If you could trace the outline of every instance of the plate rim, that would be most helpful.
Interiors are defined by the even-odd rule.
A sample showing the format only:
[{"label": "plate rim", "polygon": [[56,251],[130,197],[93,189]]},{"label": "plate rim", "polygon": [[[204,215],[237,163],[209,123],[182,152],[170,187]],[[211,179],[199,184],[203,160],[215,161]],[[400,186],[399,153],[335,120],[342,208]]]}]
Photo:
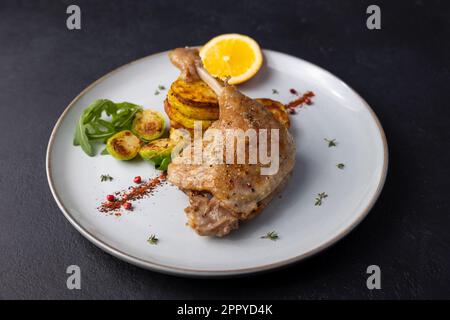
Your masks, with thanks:
[{"label": "plate rim", "polygon": [[281,268],[304,260],[317,254],[335,244],[346,236],[361,223],[373,207],[380,195],[385,183],[387,175],[389,158],[388,146],[386,136],[380,121],[373,110],[363,97],[358,94],[355,90],[337,76],[315,64],[295,56],[277,51],[264,48],[263,52],[272,53],[299,60],[331,76],[337,80],[354,94],[362,103],[369,113],[377,128],[383,144],[383,162],[381,176],[376,189],[372,197],[366,206],[352,223],[334,237],[324,242],[317,247],[309,251],[291,258],[276,262],[253,267],[223,270],[201,270],[171,266],[142,259],[122,251],[103,241],[92,234],[77,222],[63,204],[55,188],[51,171],[52,164],[50,160],[54,141],[56,134],[68,112],[79,99],[100,83],[125,68],[131,65],[158,55],[166,54],[170,51],[163,51],[142,57],[120,66],[107,73],[93,82],[80,92],[68,105],[61,114],[52,130],[46,150],[46,173],[49,186],[53,197],[59,208],[70,223],[79,233],[97,247],[121,260],[145,269],[172,275],[188,277],[196,277],[200,278],[209,277],[219,278],[259,273]]}]

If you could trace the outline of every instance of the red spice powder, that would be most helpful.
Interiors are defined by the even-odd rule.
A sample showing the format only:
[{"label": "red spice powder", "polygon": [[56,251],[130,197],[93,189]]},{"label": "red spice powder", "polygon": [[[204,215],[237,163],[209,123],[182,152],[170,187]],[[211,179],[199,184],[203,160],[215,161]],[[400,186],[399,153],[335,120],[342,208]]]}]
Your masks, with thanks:
[{"label": "red spice powder", "polygon": [[286,106],[287,111],[292,114],[295,114],[295,109],[306,103],[307,104],[309,105],[313,103],[312,102],[311,98],[315,96],[315,95],[312,91],[308,91],[298,98],[288,103]]},{"label": "red spice powder", "polygon": [[128,202],[137,200],[152,194],[156,187],[162,184],[166,179],[167,174],[165,172],[160,175],[143,183],[138,186],[129,187],[127,190],[116,192],[116,196],[115,201],[109,201],[101,203],[100,207],[98,207],[98,211],[105,213],[119,210],[124,204]]}]

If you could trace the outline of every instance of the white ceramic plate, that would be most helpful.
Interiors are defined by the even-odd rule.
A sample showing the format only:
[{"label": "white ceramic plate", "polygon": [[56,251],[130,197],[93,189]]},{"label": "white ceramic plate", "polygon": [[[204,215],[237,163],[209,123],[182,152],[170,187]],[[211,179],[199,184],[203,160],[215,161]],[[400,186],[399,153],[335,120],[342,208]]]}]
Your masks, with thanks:
[{"label": "white ceramic plate", "polygon": [[[170,63],[166,52],[149,56],[126,65],[106,75],[91,85],[75,98],[60,117],[51,135],[47,152],[47,172],[49,184],[56,201],[66,217],[79,232],[97,246],[119,258],[144,268],[178,275],[197,276],[226,276],[252,273],[271,269],[299,261],[328,247],[343,237],[365,217],[375,202],[383,186],[387,170],[387,144],[382,128],[373,111],[363,99],[343,82],[328,72],[301,59],[265,49],[265,64],[256,77],[239,88],[250,97],[267,97],[287,102],[295,98],[288,90],[294,88],[301,92],[311,90],[315,92],[314,105],[307,106],[291,117],[291,129],[297,145],[297,158],[293,178],[280,195],[256,218],[242,225],[240,229],[224,239],[201,237],[185,225],[186,219],[183,209],[188,205],[187,197],[174,186],[166,185],[153,195],[134,204],[135,210],[120,217],[110,216],[100,213],[96,209],[107,194],[129,187],[134,176],[153,177],[159,173],[152,166],[142,161],[121,162],[107,156],[88,157],[81,149],[72,145],[75,124],[83,109],[96,99],[107,98],[117,102],[126,101],[162,111],[166,91],[154,95],[159,84],[168,88],[179,72]],[[278,242],[260,238],[272,229],[280,235]],[[328,196],[321,206],[315,206],[315,198],[319,192],[326,192]],[[156,234],[160,241],[157,245],[151,245],[146,241],[150,234]],[[100,174],[109,174],[115,179],[111,182],[100,182]],[[337,146],[329,148],[324,138],[337,140]],[[346,164],[343,170],[336,167],[339,162]],[[279,94],[273,94],[272,89],[278,90]]]}]

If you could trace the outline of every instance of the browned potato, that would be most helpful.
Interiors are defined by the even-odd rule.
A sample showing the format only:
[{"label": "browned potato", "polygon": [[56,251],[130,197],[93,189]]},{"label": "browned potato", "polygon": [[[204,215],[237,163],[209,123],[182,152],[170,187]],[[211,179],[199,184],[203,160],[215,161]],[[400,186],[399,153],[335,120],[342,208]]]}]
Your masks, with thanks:
[{"label": "browned potato", "polygon": [[171,122],[175,122],[188,129],[194,129],[194,122],[197,121],[201,121],[202,123],[202,129],[205,130],[215,121],[211,120],[201,120],[189,118],[185,116],[177,110],[173,108],[170,104],[166,99],[164,103],[164,107],[165,111],[170,119],[171,119]]},{"label": "browned potato", "polygon": [[183,103],[175,96],[170,89],[167,96],[168,103],[175,109],[184,115],[189,118],[195,119],[206,120],[217,120],[219,117],[219,110],[218,106],[214,107],[197,107],[188,105]]},{"label": "browned potato", "polygon": [[187,105],[195,107],[218,107],[218,103],[216,94],[214,92],[207,84],[202,81],[186,82],[178,78],[175,82],[173,82],[170,89],[177,98],[178,100]]},{"label": "browned potato", "polygon": [[258,98],[256,100],[265,106],[267,110],[271,112],[275,118],[287,128],[291,127],[290,126],[290,123],[288,114],[287,114],[285,106],[281,102],[274,100],[266,98]]}]

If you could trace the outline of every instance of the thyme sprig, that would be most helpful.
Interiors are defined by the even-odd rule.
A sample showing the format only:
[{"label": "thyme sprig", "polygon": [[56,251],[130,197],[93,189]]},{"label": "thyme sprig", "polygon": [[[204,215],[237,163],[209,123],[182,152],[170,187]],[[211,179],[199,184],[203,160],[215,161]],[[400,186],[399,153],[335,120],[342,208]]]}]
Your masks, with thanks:
[{"label": "thyme sprig", "polygon": [[162,91],[166,90],[166,87],[162,85],[158,85],[157,89],[155,91],[154,95],[159,95],[160,93],[160,91]]},{"label": "thyme sprig", "polygon": [[159,240],[153,233],[147,240],[148,243],[152,245],[158,245],[156,244],[160,241]]},{"label": "thyme sprig", "polygon": [[113,179],[113,177],[112,177],[108,174],[102,174],[100,178],[101,178],[101,182],[110,181],[114,180]]},{"label": "thyme sprig", "polygon": [[325,192],[321,192],[321,194],[320,192],[316,198],[315,197],[316,203],[315,201],[315,206],[321,206],[322,204],[322,200],[328,197],[328,196]]},{"label": "thyme sprig", "polygon": [[266,234],[267,235],[261,236],[261,239],[268,239],[274,241],[278,240],[279,238],[278,233],[274,231],[271,231]]},{"label": "thyme sprig", "polygon": [[337,145],[337,143],[336,139],[332,139],[332,140],[325,138],[323,139],[328,143],[328,147],[336,147]]}]

